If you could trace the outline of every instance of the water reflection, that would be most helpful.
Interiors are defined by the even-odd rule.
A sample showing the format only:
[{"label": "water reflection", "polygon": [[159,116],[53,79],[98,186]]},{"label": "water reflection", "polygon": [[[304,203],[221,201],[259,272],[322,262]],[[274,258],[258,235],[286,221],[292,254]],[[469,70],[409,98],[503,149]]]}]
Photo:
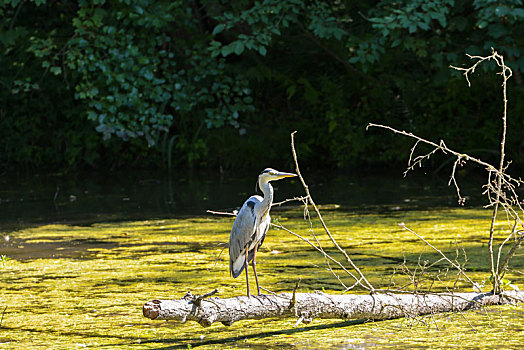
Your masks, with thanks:
[{"label": "water reflection", "polygon": [[[232,210],[240,206],[248,196],[255,193],[256,174],[238,177],[222,176],[218,173],[201,173],[190,176],[184,174],[170,177],[166,175],[140,172],[132,174],[127,173],[89,174],[81,176],[37,176],[27,179],[0,179],[0,230],[7,231],[27,225],[54,222],[85,224],[92,222],[172,217],[191,215],[206,215],[205,210]],[[402,171],[391,171],[361,174],[332,173],[328,175],[304,173],[311,192],[318,204],[337,204],[348,210],[361,210],[383,208],[390,210],[450,206],[457,206],[457,198],[453,187],[448,187],[447,178],[421,174],[410,175],[407,179],[402,177]],[[478,206],[484,203],[481,195],[484,178],[470,177],[459,178],[463,196],[469,197],[466,206]],[[303,190],[298,180],[275,183],[275,201],[303,195]]]}]

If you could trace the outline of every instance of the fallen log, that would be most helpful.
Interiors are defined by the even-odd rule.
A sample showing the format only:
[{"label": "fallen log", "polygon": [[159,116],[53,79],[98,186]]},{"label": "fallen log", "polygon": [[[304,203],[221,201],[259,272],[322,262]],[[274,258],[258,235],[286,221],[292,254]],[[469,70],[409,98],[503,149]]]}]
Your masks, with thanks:
[{"label": "fallen log", "polygon": [[485,306],[524,302],[524,291],[509,291],[499,295],[488,293],[418,294],[376,293],[369,295],[331,295],[320,292],[308,293],[261,295],[248,297],[244,296],[223,299],[211,296],[219,291],[215,291],[199,296],[194,296],[189,292],[179,300],[156,300],[148,301],[143,307],[144,316],[153,320],[175,320],[183,322],[189,320],[197,322],[206,328],[215,322],[220,322],[228,326],[239,320],[279,317],[296,317],[305,324],[315,318],[332,319],[356,319],[379,320],[406,317],[412,317],[454,311],[461,311],[478,308]]}]

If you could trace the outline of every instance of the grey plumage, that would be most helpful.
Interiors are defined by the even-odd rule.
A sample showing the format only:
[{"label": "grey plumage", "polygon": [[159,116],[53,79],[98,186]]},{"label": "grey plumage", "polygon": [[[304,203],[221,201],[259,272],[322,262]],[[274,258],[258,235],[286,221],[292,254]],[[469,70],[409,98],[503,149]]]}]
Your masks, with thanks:
[{"label": "grey plumage", "polygon": [[252,263],[258,292],[260,295],[260,291],[256,269],[256,252],[263,242],[270,225],[270,219],[269,212],[273,199],[273,188],[269,182],[287,177],[297,176],[296,174],[279,172],[270,168],[266,168],[259,176],[258,181],[258,185],[264,194],[264,197],[256,195],[250,197],[243,205],[237,215],[231,231],[229,244],[230,264],[230,273],[235,278],[241,274],[244,269],[246,270],[247,295],[250,296],[249,287],[249,281],[247,267],[250,262]]},{"label": "grey plumage", "polygon": [[[240,210],[234,223],[231,232],[229,249],[230,255],[230,273],[236,279],[244,269],[245,265],[244,261],[242,260],[240,268],[234,269],[233,262],[240,258],[243,259],[245,255],[245,247],[249,247],[248,256],[248,264],[252,260],[254,252],[254,245],[258,243],[258,247],[262,244],[269,227],[270,219],[269,213],[263,218],[257,217],[254,211],[255,206],[261,204],[264,199],[260,196],[251,196],[244,204]],[[257,224],[263,220],[263,224]]]}]

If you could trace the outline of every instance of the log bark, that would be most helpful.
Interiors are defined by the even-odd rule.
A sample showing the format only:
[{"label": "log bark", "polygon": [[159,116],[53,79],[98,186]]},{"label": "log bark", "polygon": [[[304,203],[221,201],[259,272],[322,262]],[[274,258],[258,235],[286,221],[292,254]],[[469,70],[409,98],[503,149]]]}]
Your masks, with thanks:
[{"label": "log bark", "polygon": [[193,296],[189,293],[179,300],[156,300],[148,301],[143,307],[144,316],[153,320],[176,320],[184,322],[188,320],[195,321],[206,328],[215,322],[220,322],[226,325],[230,325],[239,320],[256,319],[279,317],[297,317],[306,324],[315,318],[332,319],[361,319],[378,320],[398,318],[407,316],[412,317],[431,314],[480,308],[484,306],[524,302],[524,291],[511,291],[498,295],[487,293],[419,294],[378,293],[371,295],[331,295],[320,292],[311,293],[281,294],[252,296],[241,296],[230,298],[209,297],[217,292],[215,291],[202,296]]}]

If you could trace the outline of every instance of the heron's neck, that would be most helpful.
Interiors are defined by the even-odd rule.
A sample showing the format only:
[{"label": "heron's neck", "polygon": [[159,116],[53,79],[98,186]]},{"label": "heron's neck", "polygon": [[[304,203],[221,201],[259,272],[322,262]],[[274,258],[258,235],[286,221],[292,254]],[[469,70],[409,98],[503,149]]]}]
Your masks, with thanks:
[{"label": "heron's neck", "polygon": [[262,208],[264,209],[263,212],[263,216],[265,216],[269,210],[272,204],[273,200],[273,189],[272,185],[268,182],[263,181],[259,180],[259,186],[262,191],[264,195],[263,201],[261,203]]}]

